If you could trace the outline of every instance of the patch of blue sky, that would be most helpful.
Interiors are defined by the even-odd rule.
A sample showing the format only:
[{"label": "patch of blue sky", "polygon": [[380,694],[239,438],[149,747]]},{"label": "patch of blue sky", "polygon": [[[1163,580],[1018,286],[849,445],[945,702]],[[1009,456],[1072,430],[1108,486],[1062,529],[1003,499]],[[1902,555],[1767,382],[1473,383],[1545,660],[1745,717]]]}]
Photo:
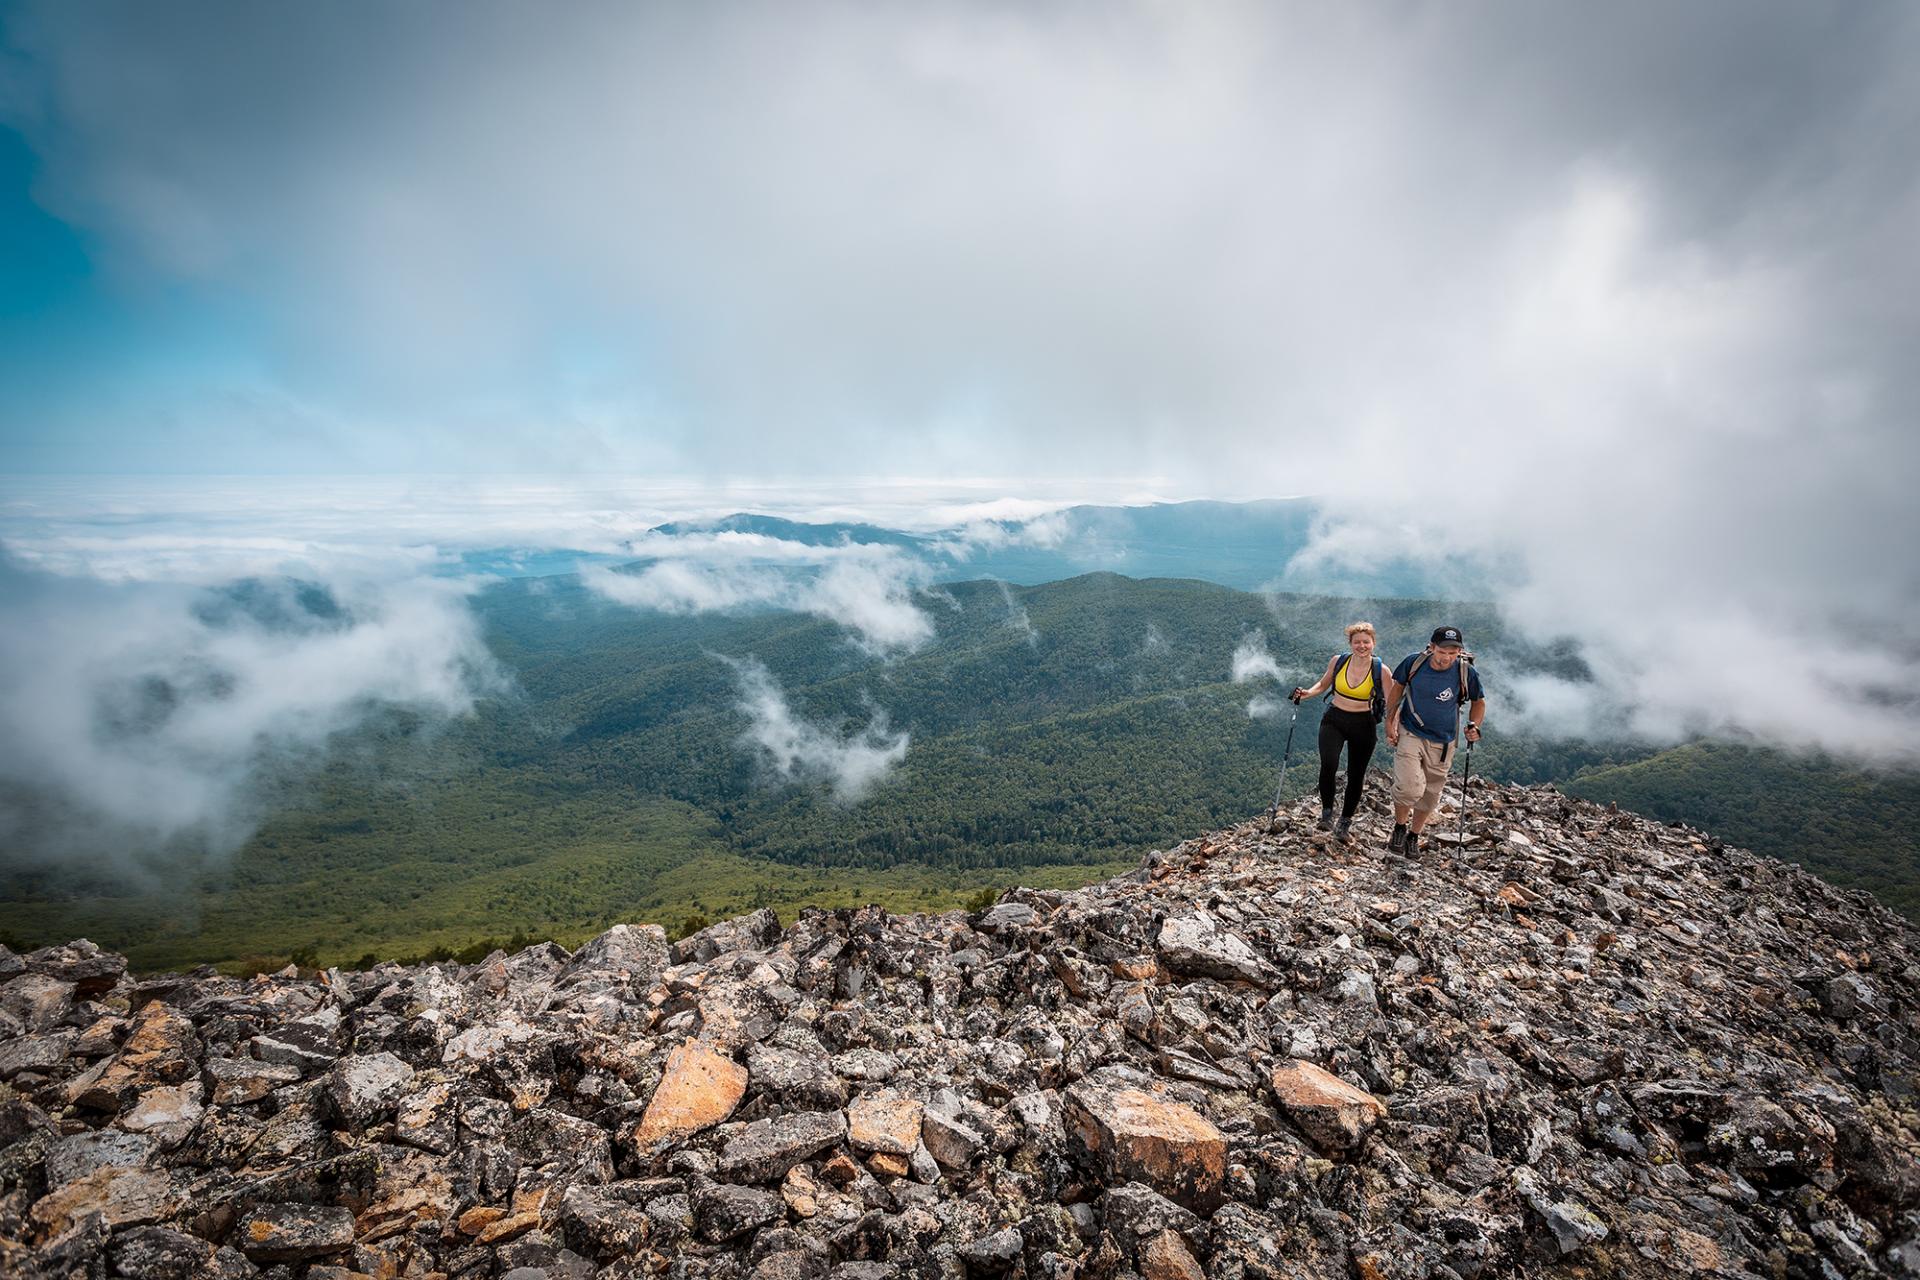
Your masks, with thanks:
[{"label": "patch of blue sky", "polygon": [[254,324],[243,305],[185,284],[162,284],[101,269],[98,246],[35,200],[36,157],[18,133],[0,127],[0,472],[228,470],[217,450],[232,439],[227,431],[196,442],[173,435],[184,406],[204,397],[209,388],[257,384],[262,375],[242,338]]}]

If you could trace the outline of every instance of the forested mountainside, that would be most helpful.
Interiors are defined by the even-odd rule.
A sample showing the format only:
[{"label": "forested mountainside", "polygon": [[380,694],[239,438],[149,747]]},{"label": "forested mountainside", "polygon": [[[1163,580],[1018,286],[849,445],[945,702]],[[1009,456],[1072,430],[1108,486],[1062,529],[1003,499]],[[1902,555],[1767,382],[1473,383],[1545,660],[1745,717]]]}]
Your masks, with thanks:
[{"label": "forested mountainside", "polygon": [[1920,919],[1920,781],[1910,773],[1865,771],[1819,757],[1791,757],[1765,749],[1703,742],[1672,749],[1639,761],[1582,771],[1568,783],[1568,790],[1671,820],[1684,821],[1785,860],[1800,862],[1834,884],[1867,889],[1909,919]]},{"label": "forested mountainside", "polygon": [[[457,950],[517,934],[576,942],[619,918],[658,921],[674,931],[755,907],[876,901],[901,910],[953,906],[992,885],[1066,886],[1108,873],[1190,832],[1236,821],[1270,802],[1291,714],[1274,683],[1232,683],[1231,655],[1255,633],[1290,677],[1308,678],[1339,644],[1341,623],[1365,615],[1381,628],[1383,653],[1411,652],[1441,615],[1467,628],[1494,694],[1493,731],[1473,762],[1487,777],[1528,782],[1575,779],[1585,769],[1645,761],[1647,747],[1525,738],[1500,724],[1501,679],[1523,669],[1581,674],[1567,655],[1511,644],[1487,610],[1415,601],[1260,596],[1203,583],[1095,574],[1032,588],[962,582],[918,597],[936,632],[919,651],[882,660],[858,648],[833,622],[791,613],[679,617],[617,608],[570,577],[505,582],[477,599],[493,647],[519,692],[484,704],[473,720],[428,730],[394,713],[340,744],[319,774],[286,782],[263,826],[230,861],[130,869],[116,859],[8,880],[0,906],[0,932],[23,947],[83,935],[123,950],[139,964],[248,963],[296,954],[333,963]],[[903,755],[852,798],[818,772],[782,780],[750,738],[740,668],[759,663],[794,717],[835,740],[906,741]],[[1920,873],[1868,830],[1855,858],[1841,835],[1818,868],[1899,900]],[[1757,847],[1793,858],[1845,793],[1815,787],[1769,831],[1737,831]],[[1317,705],[1301,710],[1288,792],[1310,786]],[[1575,783],[1606,799],[1623,774]],[[1798,766],[1757,754],[1748,776]],[[1683,816],[1651,793],[1643,807],[1662,818]],[[1249,702],[1264,694],[1276,714],[1250,716]]]}]

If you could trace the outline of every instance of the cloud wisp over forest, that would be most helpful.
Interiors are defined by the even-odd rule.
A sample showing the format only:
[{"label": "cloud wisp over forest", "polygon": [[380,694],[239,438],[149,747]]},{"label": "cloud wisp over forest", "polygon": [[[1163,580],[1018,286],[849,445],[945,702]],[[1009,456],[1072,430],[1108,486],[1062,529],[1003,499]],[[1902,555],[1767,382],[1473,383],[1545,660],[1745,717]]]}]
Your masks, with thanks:
[{"label": "cloud wisp over forest", "polygon": [[461,583],[445,580],[337,577],[334,581],[248,580],[213,589],[168,582],[113,582],[51,574],[21,564],[0,552],[0,593],[9,621],[0,633],[0,843],[9,865],[101,856],[125,866],[128,854],[173,849],[192,855],[229,852],[325,758],[334,740],[382,710],[404,710],[428,727],[471,711],[478,697],[509,694],[512,685],[485,645]]}]

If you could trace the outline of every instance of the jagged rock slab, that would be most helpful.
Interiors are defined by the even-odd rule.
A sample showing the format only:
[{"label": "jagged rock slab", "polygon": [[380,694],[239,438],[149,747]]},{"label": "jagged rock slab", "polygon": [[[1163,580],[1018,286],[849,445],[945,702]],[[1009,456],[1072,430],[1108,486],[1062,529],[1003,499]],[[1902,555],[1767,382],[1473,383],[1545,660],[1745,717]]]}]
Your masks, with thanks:
[{"label": "jagged rock slab", "polygon": [[663,1076],[630,1140],[635,1146],[645,1149],[665,1140],[687,1136],[724,1121],[738,1104],[748,1084],[749,1072],[728,1056],[709,1045],[689,1040],[674,1048],[668,1057]]},{"label": "jagged rock slab", "polygon": [[1226,1139],[1219,1129],[1190,1106],[1135,1088],[1115,1088],[1083,1081],[1067,1091],[1066,1128],[1074,1150],[1105,1182],[1142,1180],[1173,1200],[1197,1208],[1212,1209],[1222,1196],[1225,1174]]},{"label": "jagged rock slab", "polygon": [[1318,1147],[1327,1152],[1348,1152],[1359,1146],[1375,1123],[1386,1115],[1387,1109],[1379,1099],[1315,1065],[1295,1058],[1274,1068],[1269,1082],[1283,1110]]}]

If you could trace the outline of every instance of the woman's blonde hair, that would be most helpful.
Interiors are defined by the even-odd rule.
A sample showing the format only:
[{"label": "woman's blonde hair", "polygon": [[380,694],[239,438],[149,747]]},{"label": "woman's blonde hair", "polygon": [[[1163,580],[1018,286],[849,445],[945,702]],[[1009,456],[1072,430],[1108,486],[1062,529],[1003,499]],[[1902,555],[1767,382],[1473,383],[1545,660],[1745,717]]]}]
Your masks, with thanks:
[{"label": "woman's blonde hair", "polygon": [[1378,638],[1373,624],[1366,621],[1357,621],[1345,626],[1345,637],[1350,641],[1355,633],[1363,631]]}]

